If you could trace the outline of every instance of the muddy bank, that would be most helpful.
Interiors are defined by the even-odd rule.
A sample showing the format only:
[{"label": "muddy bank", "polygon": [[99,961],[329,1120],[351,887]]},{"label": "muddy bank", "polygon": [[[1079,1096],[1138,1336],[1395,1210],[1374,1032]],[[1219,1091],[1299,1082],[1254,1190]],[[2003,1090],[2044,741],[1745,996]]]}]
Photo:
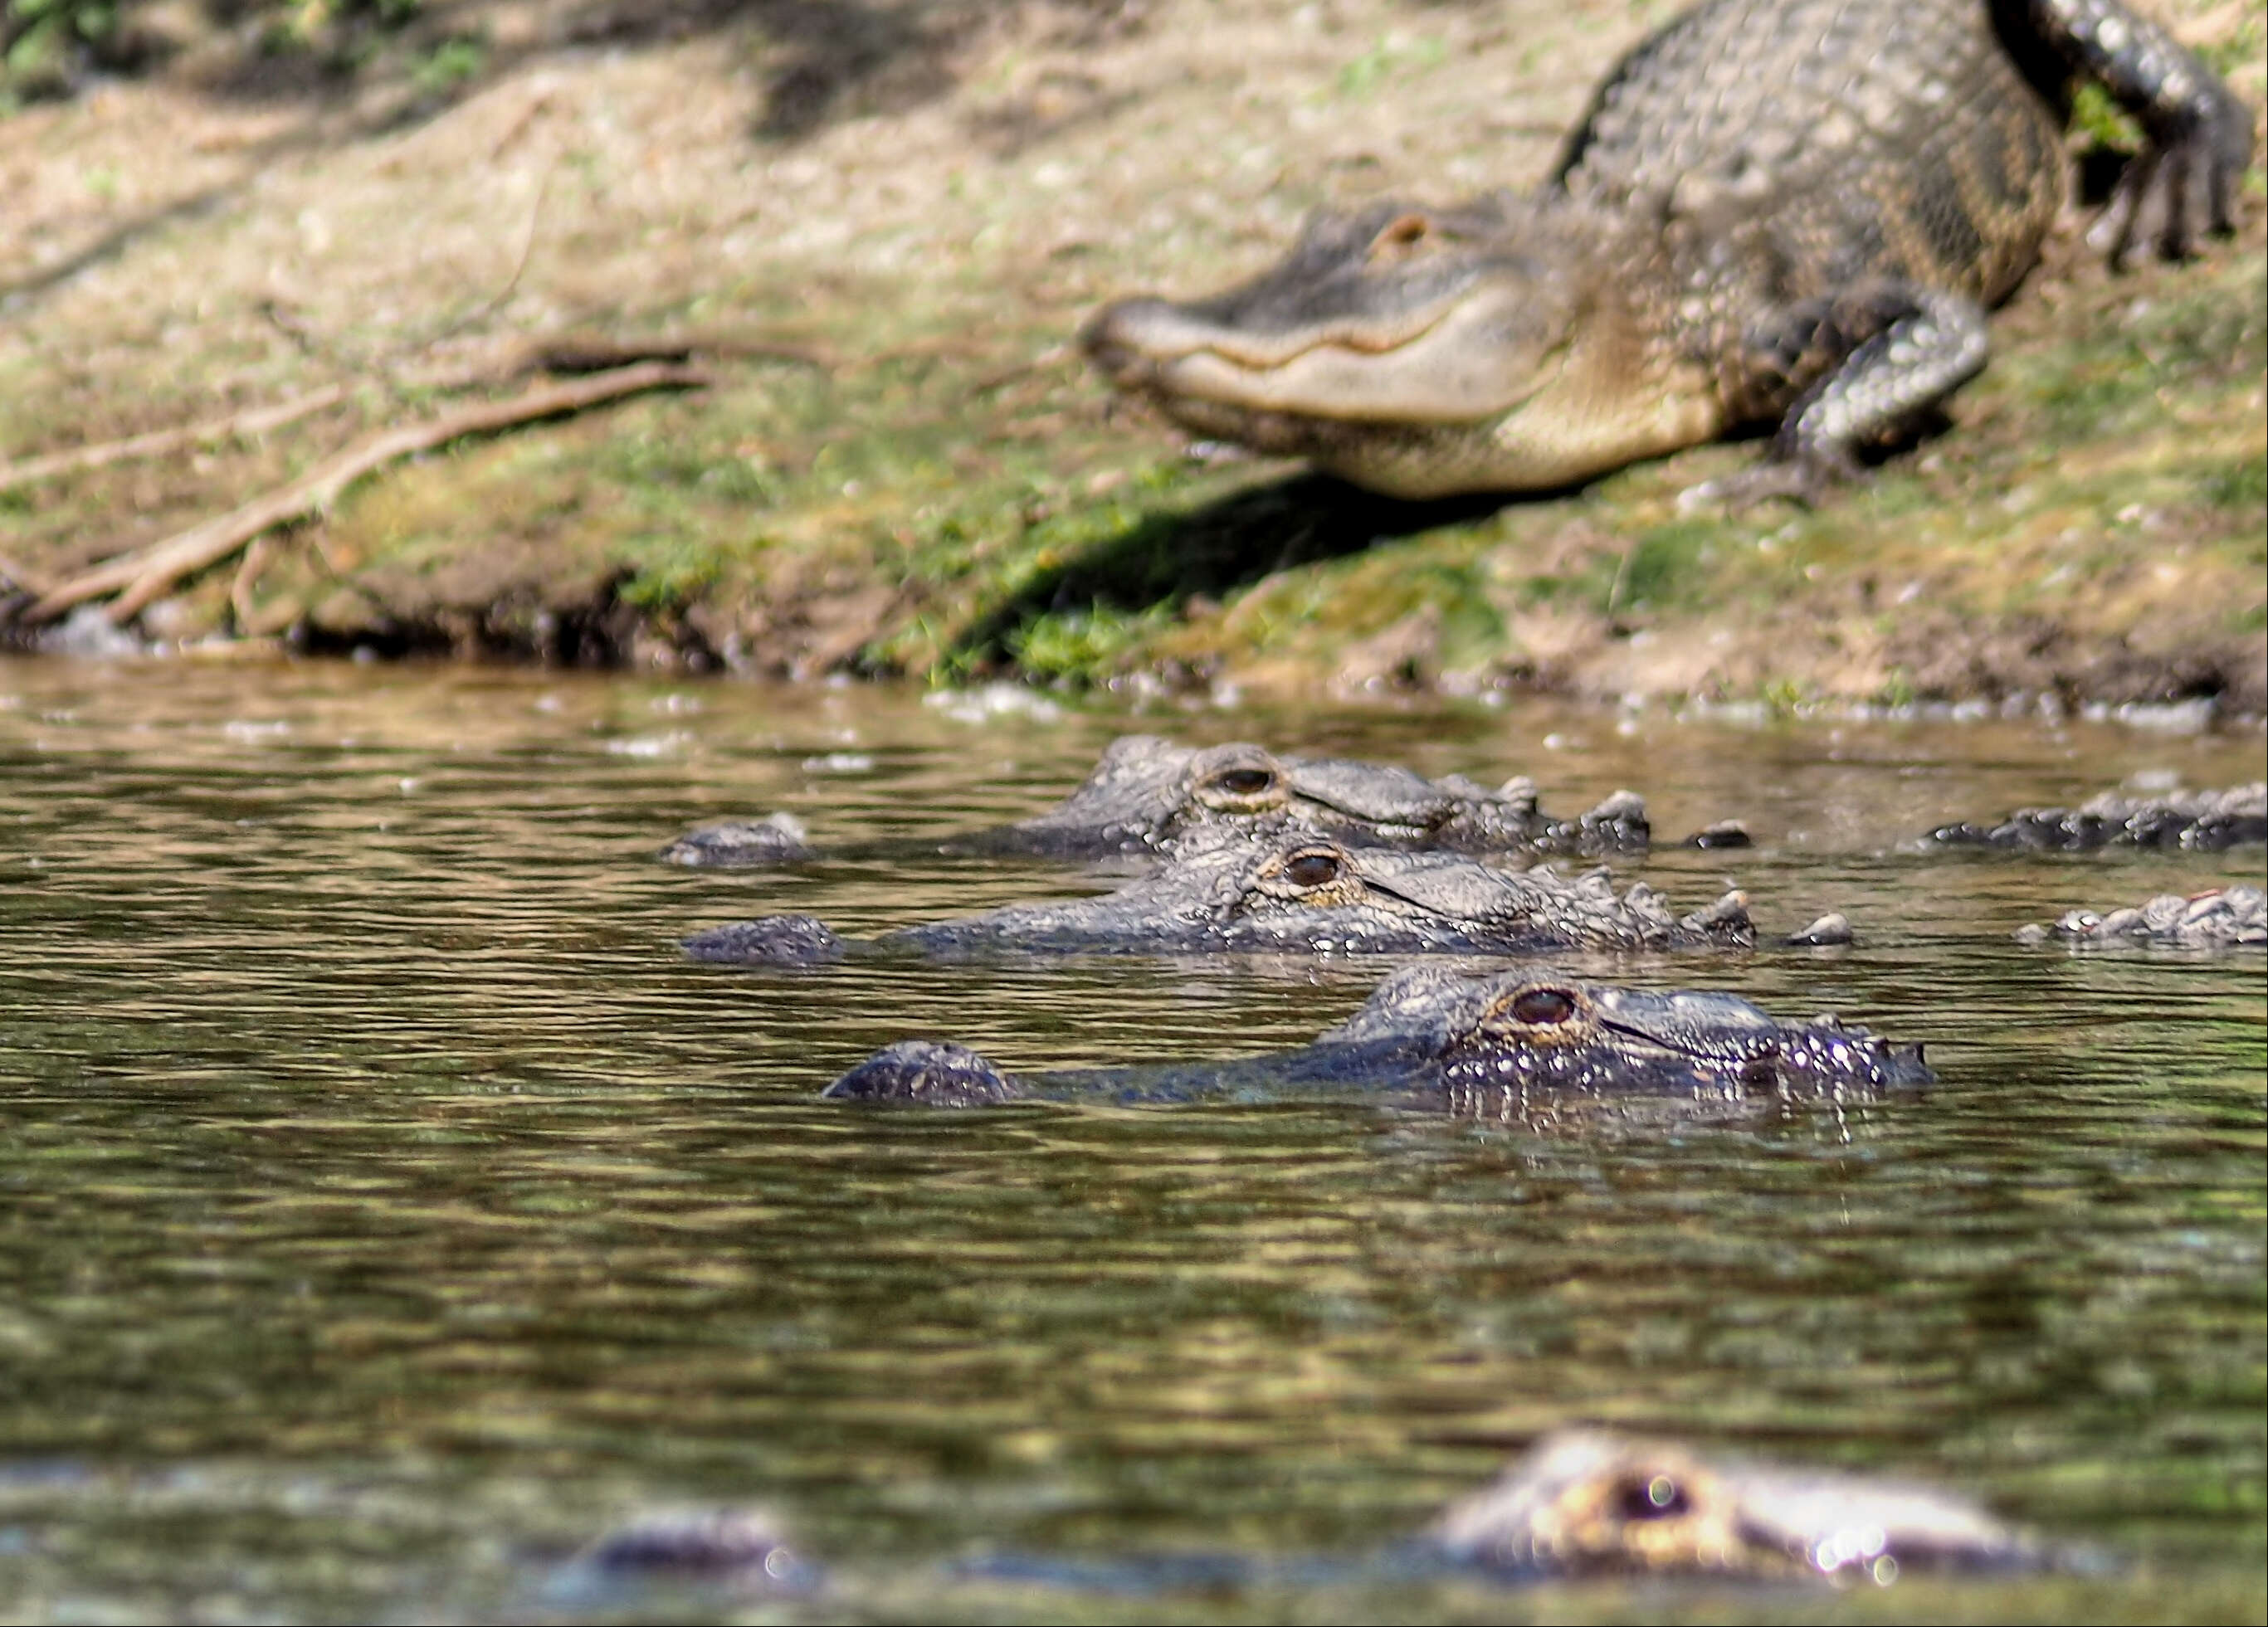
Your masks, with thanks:
[{"label": "muddy bank", "polygon": [[[173,585],[119,629],[98,608],[11,637],[78,648],[147,642],[735,670],[1344,693],[1409,687],[1881,704],[2049,696],[2067,705],[2209,698],[2240,712],[2268,706],[2268,296],[2259,169],[2248,177],[2240,238],[2198,264],[2110,276],[2067,234],[1994,327],[1995,360],[1939,433],[1820,511],[1682,515],[1677,493],[1755,455],[1742,446],[1702,448],[1565,496],[1512,504],[1395,505],[1280,465],[1196,460],[1163,429],[1115,409],[1064,342],[1098,300],[1138,288],[1202,289],[1271,258],[1310,206],[1395,190],[1437,196],[1534,179],[1598,72],[1669,6],[1076,3],[844,9],[814,32],[778,6],[615,8],[559,0],[427,8],[345,67],[301,74],[188,7],[151,7],[182,36],[138,70],[0,120],[0,185],[23,206],[0,225],[0,462],[203,424],[159,452],[0,481],[0,570],[29,598],[109,556],[173,536],[313,469],[365,436],[525,388],[536,351],[578,368],[658,349],[687,356],[709,382],[453,443],[373,472],[306,522]],[[2169,1],[2159,9],[2261,106],[2264,6]]]}]

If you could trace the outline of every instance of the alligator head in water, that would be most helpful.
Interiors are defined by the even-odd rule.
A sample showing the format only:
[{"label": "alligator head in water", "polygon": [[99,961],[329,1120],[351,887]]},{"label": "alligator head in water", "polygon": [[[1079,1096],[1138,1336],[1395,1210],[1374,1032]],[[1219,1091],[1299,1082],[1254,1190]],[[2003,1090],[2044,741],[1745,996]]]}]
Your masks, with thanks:
[{"label": "alligator head in water", "polygon": [[1755,1580],[1803,1577],[1863,1578],[1885,1586],[1907,1569],[2011,1570],[2040,1566],[2052,1558],[2020,1533],[1963,1498],[1928,1487],[1857,1476],[1702,1457],[1681,1446],[1589,1430],[1565,1430],[1544,1438],[1493,1485],[1450,1506],[1428,1535],[1431,1545],[1449,1557],[1506,1577],[1687,1574]]},{"label": "alligator head in water", "polygon": [[[975,852],[1029,852],[1070,858],[1169,849],[1204,831],[1297,825],[1372,843],[1481,851],[1588,855],[1644,851],[1651,835],[1643,799],[1624,790],[1573,819],[1543,812],[1534,782],[1518,777],[1492,791],[1456,775],[1432,781],[1403,768],[1342,759],[1279,756],[1254,743],[1238,742],[1203,748],[1179,746],[1158,737],[1135,734],[1113,740],[1089,777],[1057,806],[1027,820],[946,844]],[[661,852],[667,862],[702,867],[797,863],[815,857],[798,821],[776,814],[766,820],[722,821],[689,832]],[[1695,837],[1700,846],[1744,845],[1745,836],[1728,823]]]},{"label": "alligator head in water", "polygon": [[[866,948],[944,956],[1007,952],[1178,953],[1506,953],[1579,946],[1631,948],[1753,945],[1754,929],[1740,894],[1728,894],[1710,909],[1680,919],[1642,882],[1617,894],[1603,870],[1570,882],[1549,871],[1503,872],[1455,853],[1352,846],[1300,829],[1211,834],[1168,854],[1153,871],[1108,894],[1065,902],[1014,905],[976,917],[902,929],[873,939]],[[718,928],[686,940],[685,950],[696,960],[745,964],[804,965],[842,958],[847,946],[812,917],[784,916]]]},{"label": "alligator head in water", "polygon": [[1009,1076],[976,1052],[946,1042],[906,1041],[876,1054],[826,1087],[827,1098],[961,1108],[1026,1100],[1102,1097],[1126,1103],[1359,1090],[1473,1117],[1500,1117],[1595,1100],[1653,1095],[1735,1108],[1814,1099],[1855,1100],[1933,1080],[1918,1047],[1900,1048],[1833,1018],[1784,1024],[1739,996],[1715,992],[1653,992],[1539,975],[1531,970],[1467,973],[1436,966],[1414,968],[1384,983],[1357,1013],[1301,1051],[1235,1062]]}]

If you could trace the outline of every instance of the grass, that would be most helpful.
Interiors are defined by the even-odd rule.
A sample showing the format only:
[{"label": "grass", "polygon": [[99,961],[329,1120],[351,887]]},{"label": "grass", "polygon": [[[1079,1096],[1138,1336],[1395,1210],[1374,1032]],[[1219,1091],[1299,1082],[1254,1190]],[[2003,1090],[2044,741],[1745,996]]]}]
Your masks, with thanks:
[{"label": "grass", "polygon": [[[519,160],[519,190],[470,194],[447,224],[452,260],[402,260],[400,278],[342,297],[325,342],[348,361],[482,310],[529,241],[522,288],[556,327],[563,312],[610,338],[685,329],[781,336],[810,353],[712,363],[716,383],[694,395],[645,397],[602,414],[459,445],[349,492],[313,540],[280,551],[251,591],[258,628],[306,625],[320,637],[361,638],[365,612],[413,630],[421,624],[520,626],[505,604],[602,619],[619,608],[646,654],[725,650],[758,666],[809,670],[809,663],[954,683],[989,673],[1078,689],[1148,671],[1175,683],[1221,678],[1311,694],[1319,685],[1383,681],[1543,682],[1605,693],[1629,688],[1798,704],[2048,681],[2083,687],[2135,652],[2196,652],[2216,672],[2236,673],[2264,621],[2263,373],[2268,370],[2259,210],[2240,247],[2119,278],[2064,253],[1996,321],[1990,369],[1954,401],[1949,427],[1812,512],[1772,504],[1744,514],[1681,512],[1686,488],[1743,467],[1756,448],[1700,447],[1569,494],[1515,503],[1392,504],[1283,466],[1192,462],[1174,437],[1114,407],[1065,342],[1098,299],[1174,266],[1176,286],[1200,288],[1281,246],[1292,212],[1332,173],[1314,151],[1265,152],[1211,188],[1110,167],[1218,153],[1225,163],[1248,131],[1330,129],[1321,102],[1353,99],[1388,120],[1421,84],[1428,101],[1469,93],[1483,65],[1445,12],[1412,35],[1380,9],[1270,92],[1288,114],[1241,105],[1193,134],[1174,125],[1220,99],[1147,114],[1139,101],[1103,104],[1092,148],[1036,146],[1028,159],[948,154],[925,184],[929,212],[878,224],[843,218],[884,243],[936,217],[955,223],[946,247],[893,267],[822,247],[787,276],[774,244],[831,217],[782,208],[777,168],[820,162],[818,148],[752,145],[728,118],[718,150],[739,168],[652,203],[663,147],[610,113],[604,125],[572,121],[569,83],[520,103],[477,100],[392,143],[306,159],[307,189],[271,223],[265,192],[210,215],[160,221],[140,252],[179,265],[181,298],[202,302],[154,326],[132,283],[105,350],[72,328],[41,344],[0,345],[0,440],[26,449],[53,444],[59,422],[86,439],[191,420],[217,401],[272,400],[331,374],[278,336],[269,269],[326,232],[369,248],[417,236],[396,229],[403,201],[438,209],[453,180]],[[57,572],[243,500],[378,421],[428,407],[414,385],[391,391],[353,366],[354,402],[291,431],[156,466],[121,465],[0,495],[13,556]],[[393,34],[405,95],[447,98],[486,85],[508,42],[490,46],[478,7],[448,18],[448,30]],[[127,209],[142,180],[89,123],[48,139],[74,177],[112,175]],[[232,624],[228,570],[187,585],[171,623],[193,629]],[[1028,83],[1033,51],[1019,49],[968,77],[988,119]],[[2052,672],[2001,659],[1992,642],[2024,617],[2062,639]],[[350,20],[440,29],[440,13],[328,7],[306,14],[329,30]],[[1542,94],[1567,77],[1542,23],[1520,46]],[[743,270],[717,273],[718,247],[739,231],[755,247]],[[713,257],[674,282],[662,273],[688,244]],[[705,83],[680,74],[655,94],[696,103]],[[1131,250],[1096,222],[1140,214]],[[239,260],[248,293],[212,293]],[[2120,682],[2172,683],[2166,662]],[[2220,49],[2255,38],[2250,11]]]}]

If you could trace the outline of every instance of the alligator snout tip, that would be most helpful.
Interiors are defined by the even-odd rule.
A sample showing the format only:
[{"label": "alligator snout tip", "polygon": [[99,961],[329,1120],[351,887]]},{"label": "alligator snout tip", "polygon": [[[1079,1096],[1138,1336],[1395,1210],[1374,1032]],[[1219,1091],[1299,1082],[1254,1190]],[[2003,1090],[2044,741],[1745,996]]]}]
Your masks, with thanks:
[{"label": "alligator snout tip", "polygon": [[1126,383],[1144,369],[1158,348],[1157,339],[1173,315],[1173,306],[1162,299],[1145,297],[1115,301],[1096,312],[1080,330],[1079,343],[1090,360],[1116,382]]}]

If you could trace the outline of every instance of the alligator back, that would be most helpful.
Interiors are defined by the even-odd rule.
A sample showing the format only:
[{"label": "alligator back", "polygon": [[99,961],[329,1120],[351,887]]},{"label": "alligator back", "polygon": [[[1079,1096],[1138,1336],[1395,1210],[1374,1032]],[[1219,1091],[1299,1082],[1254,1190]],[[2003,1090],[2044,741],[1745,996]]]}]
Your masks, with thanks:
[{"label": "alligator back", "polygon": [[[1878,280],[1944,290],[1990,303],[2008,294],[2029,266],[2063,199],[2066,170],[2053,70],[2019,62],[2039,60],[2019,28],[1996,29],[1992,0],[1709,0],[1635,49],[1606,81],[1565,148],[1548,188],[1612,213],[1660,218],[1679,284],[1701,293],[1720,319]],[[1705,318],[1689,305],[1683,326]]]}]

